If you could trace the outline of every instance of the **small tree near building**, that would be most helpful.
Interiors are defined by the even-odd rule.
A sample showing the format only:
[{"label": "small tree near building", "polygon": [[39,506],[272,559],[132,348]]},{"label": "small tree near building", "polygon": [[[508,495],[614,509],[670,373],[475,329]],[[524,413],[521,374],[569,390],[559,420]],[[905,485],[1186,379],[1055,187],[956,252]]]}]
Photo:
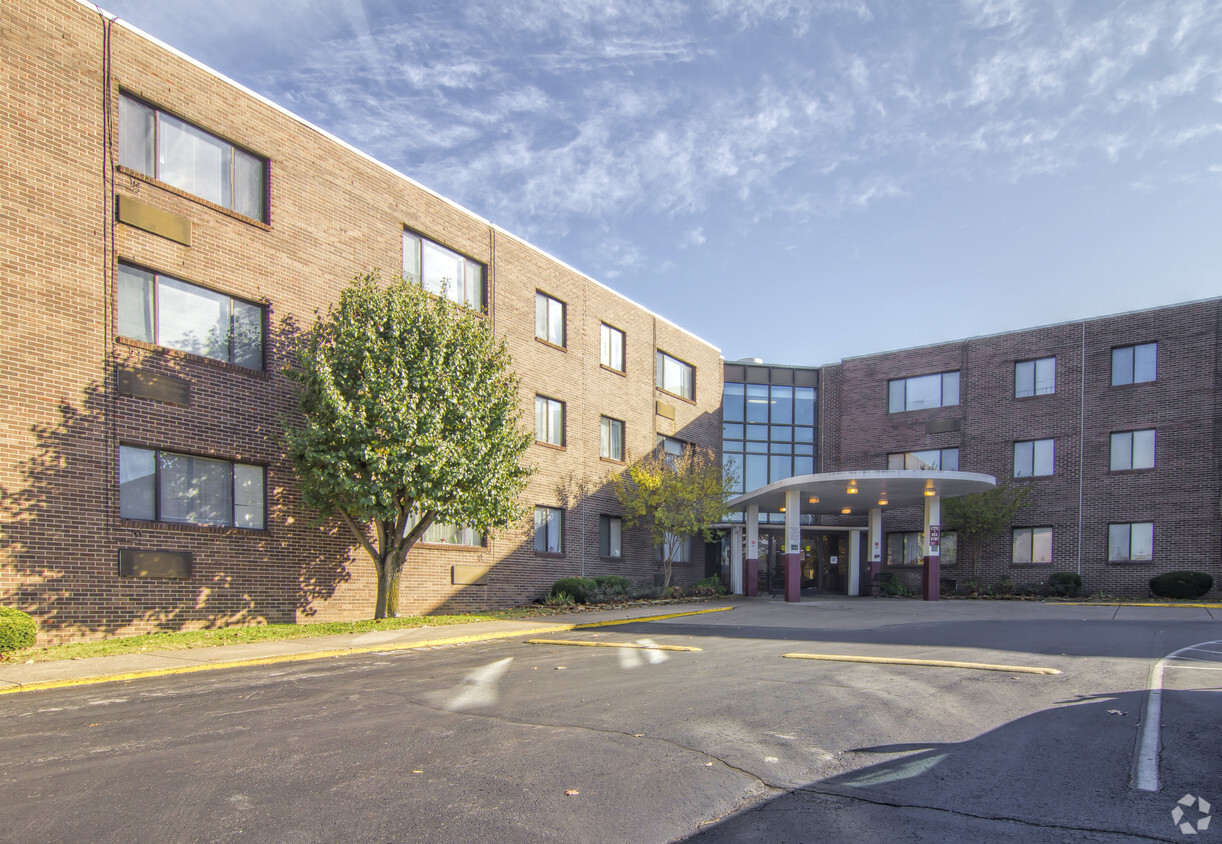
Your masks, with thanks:
[{"label": "small tree near building", "polygon": [[946,499],[942,504],[944,530],[957,531],[960,550],[966,548],[971,570],[971,582],[977,582],[980,562],[985,547],[1009,527],[1016,513],[1027,504],[1030,494],[1030,487],[1003,483],[983,492]]},{"label": "small tree near building", "polygon": [[663,587],[670,586],[675,562],[686,538],[700,533],[707,542],[713,538],[712,525],[726,517],[729,511],[726,503],[732,496],[733,476],[723,476],[721,463],[711,450],[688,445],[680,455],[656,451],[632,463],[614,482],[617,495],[624,509],[625,526],[630,528],[647,521],[650,525],[652,545],[662,548]]},{"label": "small tree near building", "polygon": [[379,579],[374,618],[396,617],[401,572],[409,551],[433,523],[460,524],[484,533],[518,523],[524,515],[518,499],[532,470],[519,462],[532,440],[520,421],[520,397],[504,342],[493,338],[488,319],[397,277],[383,285],[375,271],[356,277],[324,319],[320,318],[305,337],[297,365],[286,374],[298,384],[302,425],[285,429],[288,450],[301,481],[303,500],[325,518],[337,515],[372,559]]}]

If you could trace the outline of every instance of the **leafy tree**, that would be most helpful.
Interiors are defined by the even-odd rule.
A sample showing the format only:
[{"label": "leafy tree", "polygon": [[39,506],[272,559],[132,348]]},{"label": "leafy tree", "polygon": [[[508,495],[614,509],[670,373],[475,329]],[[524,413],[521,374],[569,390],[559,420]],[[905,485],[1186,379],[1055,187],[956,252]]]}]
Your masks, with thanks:
[{"label": "leafy tree", "polygon": [[614,482],[617,495],[625,511],[625,526],[630,528],[645,521],[650,522],[652,544],[662,548],[663,587],[670,585],[674,562],[686,537],[699,533],[709,542],[713,537],[711,525],[723,519],[729,512],[726,502],[732,497],[733,477],[722,472],[722,465],[713,451],[689,445],[680,456],[657,450],[631,464]]},{"label": "leafy tree", "polygon": [[301,481],[304,502],[326,517],[339,516],[372,559],[379,578],[375,618],[396,617],[401,571],[409,550],[434,522],[460,524],[485,532],[508,526],[524,517],[518,498],[532,470],[519,462],[532,439],[521,425],[518,386],[504,342],[494,339],[487,319],[398,277],[383,286],[376,271],[355,277],[336,305],[305,334],[297,366],[286,373],[297,383],[303,425],[286,429],[287,446]]},{"label": "leafy tree", "polygon": [[978,578],[979,564],[985,546],[992,541],[1008,527],[1017,512],[1025,506],[1030,496],[1030,486],[1002,483],[986,491],[948,499],[942,502],[944,529],[957,531],[961,548],[966,544],[971,565],[971,579],[974,583]]}]

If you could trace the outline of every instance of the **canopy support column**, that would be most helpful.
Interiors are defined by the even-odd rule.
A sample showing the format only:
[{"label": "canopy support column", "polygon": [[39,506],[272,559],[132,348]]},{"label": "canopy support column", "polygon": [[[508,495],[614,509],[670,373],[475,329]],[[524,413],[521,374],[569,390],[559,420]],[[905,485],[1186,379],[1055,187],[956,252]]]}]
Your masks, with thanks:
[{"label": "canopy support column", "polygon": [[926,544],[926,553],[922,575],[923,600],[935,601],[940,599],[940,494],[925,497],[924,532]]},{"label": "canopy support column", "polygon": [[860,596],[861,553],[860,555],[862,530],[858,529],[850,530],[848,565],[848,579],[847,596]]},{"label": "canopy support column", "polygon": [[732,594],[740,595],[744,594],[743,559],[743,542],[744,538],[743,527],[735,526],[731,528],[730,547],[730,582],[729,587]]},{"label": "canopy support column", "polygon": [[755,503],[747,507],[746,521],[747,533],[747,555],[744,568],[745,588],[745,596],[754,597],[758,595],[759,568],[759,507]]},{"label": "canopy support column", "polygon": [[881,571],[881,542],[882,538],[881,523],[881,508],[870,508],[868,516],[869,573],[870,580],[866,590],[867,595],[874,595],[874,589]]},{"label": "canopy support column", "polygon": [[801,491],[796,489],[786,490],[784,562],[785,560],[785,602],[800,602],[801,566]]}]

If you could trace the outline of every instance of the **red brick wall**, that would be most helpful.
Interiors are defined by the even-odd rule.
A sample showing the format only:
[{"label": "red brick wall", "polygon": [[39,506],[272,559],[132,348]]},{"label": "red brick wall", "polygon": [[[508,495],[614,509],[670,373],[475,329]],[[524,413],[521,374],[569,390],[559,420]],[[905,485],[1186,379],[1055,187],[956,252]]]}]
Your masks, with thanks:
[{"label": "red brick wall", "polygon": [[[598,457],[598,415],[625,420],[630,450],[641,455],[661,430],[715,448],[719,442],[720,360],[717,350],[447,201],[343,146],[225,81],[69,0],[43,0],[0,7],[4,118],[5,208],[0,253],[4,273],[0,466],[5,528],[0,555],[0,601],[35,613],[47,641],[203,625],[369,617],[375,589],[372,565],[337,523],[318,527],[302,505],[280,441],[281,423],[295,412],[292,391],[280,373],[292,335],[330,305],[351,276],[367,268],[399,271],[404,226],[487,265],[494,331],[507,339],[522,384],[523,424],[531,428],[536,391],[567,402],[567,443],[562,451],[534,445],[528,459],[539,467],[522,503],[556,504],[558,483],[570,476],[594,482],[620,467]],[[420,546],[411,552],[402,582],[401,612],[466,610],[530,601],[562,575],[613,572],[650,582],[656,565],[643,530],[626,534],[623,560],[598,559],[598,514],[618,509],[601,483],[566,512],[566,549],[563,557],[536,557],[528,527],[494,536],[484,550]],[[121,89],[269,158],[269,223],[260,225],[148,178],[113,167],[118,127],[111,126],[109,153],[103,121]],[[114,337],[114,267],[120,259],[268,306],[267,372],[250,371]],[[267,529],[251,531],[134,522],[118,518],[117,451],[120,442],[263,464],[267,474]],[[654,414],[654,344],[697,366],[697,403],[679,403],[675,424]],[[176,375],[192,385],[190,407],[116,394],[114,368],[121,364]],[[119,548],[182,550],[194,554],[194,576],[183,580],[118,577]],[[126,195],[191,222],[190,247],[113,220],[114,195]],[[554,349],[534,340],[534,293],[539,288],[569,303],[567,349]],[[627,332],[627,375],[603,371],[597,358],[600,319]],[[453,564],[492,565],[487,586],[451,586]],[[699,554],[679,575],[691,581],[704,573]],[[106,29],[110,29],[109,78],[104,75]]]},{"label": "red brick wall", "polygon": [[[1013,565],[1008,532],[986,548],[980,581],[991,584],[1008,575],[1016,584],[1043,582],[1051,571],[1079,570],[1079,486],[1082,492],[1080,569],[1086,589],[1124,595],[1147,595],[1149,578],[1160,571],[1183,569],[1205,570],[1222,582],[1219,506],[1219,455],[1215,441],[1219,411],[1218,321],[1222,318],[1222,300],[1184,305],[849,359],[823,369],[822,415],[826,471],[885,467],[886,453],[959,446],[961,470],[986,473],[1032,489],[1031,501],[1012,523],[1020,527],[1053,526],[1052,565]],[[961,372],[961,405],[888,414],[887,380],[955,369]],[[1108,522],[1155,522],[1154,560],[1147,562],[1108,563],[1107,554]],[[1155,382],[1111,387],[1111,348],[1157,341],[1159,374]],[[1111,432],[1156,428],[1156,468],[1129,472],[1109,471]],[[1055,439],[1055,473],[1049,477],[1013,479],[1013,445],[1016,440]],[[1014,366],[1017,361],[1056,356],[1056,393],[1026,398],[1014,398]],[[919,511],[885,511],[884,531],[921,530]],[[960,419],[961,432],[926,434],[926,421]],[[967,580],[968,567],[961,549],[959,565],[945,568],[946,576]]]}]

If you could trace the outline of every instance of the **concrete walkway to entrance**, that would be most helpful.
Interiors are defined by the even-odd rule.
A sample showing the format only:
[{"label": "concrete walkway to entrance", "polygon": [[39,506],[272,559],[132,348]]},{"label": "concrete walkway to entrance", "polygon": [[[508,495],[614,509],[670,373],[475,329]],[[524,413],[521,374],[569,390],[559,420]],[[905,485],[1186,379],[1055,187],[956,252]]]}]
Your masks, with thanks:
[{"label": "concrete walkway to entrance", "polygon": [[346,634],[255,643],[250,643],[32,663],[0,662],[0,694],[72,686],[217,669],[417,648],[444,647],[490,640],[552,634],[578,629],[722,611],[733,608],[726,600],[566,614],[519,621],[479,621],[463,624]]}]

